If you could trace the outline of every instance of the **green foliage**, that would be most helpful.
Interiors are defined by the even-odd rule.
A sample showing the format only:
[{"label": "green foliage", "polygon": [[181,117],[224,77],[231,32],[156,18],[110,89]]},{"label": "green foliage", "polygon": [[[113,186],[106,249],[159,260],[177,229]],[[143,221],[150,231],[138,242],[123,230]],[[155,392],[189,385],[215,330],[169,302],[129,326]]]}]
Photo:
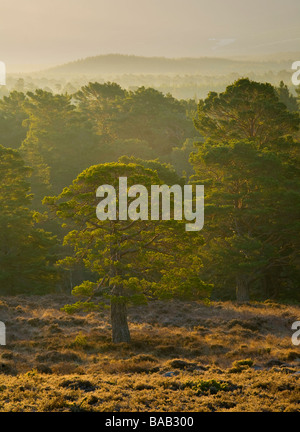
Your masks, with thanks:
[{"label": "green foliage", "polygon": [[[165,164],[161,164],[157,161],[139,161],[132,164],[133,158],[123,158],[124,162],[102,164],[93,166],[83,172],[57,197],[45,198],[44,202],[54,210],[58,217],[62,218],[70,229],[64,239],[64,244],[73,250],[73,254],[58,262],[67,269],[73,264],[84,263],[85,267],[93,273],[93,279],[84,281],[73,289],[73,295],[91,297],[95,294],[105,297],[115,304],[122,303],[144,304],[148,298],[164,298],[168,297],[189,298],[204,298],[209,296],[211,285],[202,282],[198,274],[201,262],[197,255],[197,250],[204,243],[198,233],[186,233],[182,221],[165,221],[139,220],[133,221],[111,220],[101,221],[96,218],[96,208],[97,204],[96,191],[100,184],[109,184],[115,187],[118,207],[118,199],[119,177],[128,177],[128,186],[141,183],[150,189],[151,184],[161,184],[162,182],[157,173],[163,173],[164,179],[175,179],[176,173]],[[64,309],[68,312],[88,307],[91,305],[79,302],[73,307],[69,305]]]},{"label": "green foliage", "polygon": [[94,294],[94,290],[97,284],[93,282],[89,281],[84,281],[83,283],[77,286],[72,290],[72,294],[75,296],[85,296],[89,297]]},{"label": "green foliage", "polygon": [[79,301],[73,304],[68,304],[61,308],[61,310],[71,315],[77,312],[83,311],[85,312],[89,312],[96,311],[101,309],[101,305],[97,304],[93,302],[85,302]]},{"label": "green foliage", "polygon": [[271,84],[255,82],[246,78],[238,80],[234,83],[226,88],[225,92],[219,94],[211,91],[206,99],[199,101],[198,108],[198,115],[195,121],[195,126],[205,138],[210,138],[217,142],[227,142],[232,139],[237,140],[254,140],[259,147],[265,147],[277,141],[282,137],[293,133],[298,130],[299,122],[299,115],[288,111],[286,106],[279,100],[275,89]]},{"label": "green foliage", "polygon": [[220,391],[225,391],[225,392],[229,391],[233,388],[232,387],[231,383],[224,381],[218,381],[214,379],[209,379],[211,380],[206,380],[188,381],[184,383],[184,387],[186,387],[190,388],[194,391],[196,395],[211,394],[215,394],[219,392]]},{"label": "green foliage", "polygon": [[[59,251],[58,268],[63,269],[75,296],[90,298],[96,294],[114,301],[125,293],[126,303],[143,304],[149,298],[208,298],[212,295],[230,298],[234,289],[242,286],[257,299],[272,296],[285,301],[299,298],[297,287],[300,275],[298,255],[299,245],[299,114],[295,98],[283,82],[277,87],[243,78],[235,82],[219,93],[212,92],[196,106],[194,101],[177,100],[169,94],[143,86],[126,90],[116,83],[89,83],[72,95],[74,88],[69,84],[69,93],[54,94],[40,89],[23,93],[31,87],[20,79],[16,85],[17,90],[0,99],[0,142],[6,147],[19,148],[29,170],[18,154],[1,148],[0,222],[1,226],[0,265],[0,278],[3,291],[25,290],[38,291],[57,284],[57,271],[54,267],[54,249],[57,243],[53,235],[37,228],[36,224],[54,232],[64,241]],[[202,233],[185,233],[183,224],[173,221],[163,223],[140,221],[129,226],[119,221],[114,224],[102,223],[95,216],[96,199],[95,190],[101,184],[117,185],[118,177],[126,175],[132,184],[183,184],[188,181],[205,186],[205,224]],[[28,209],[40,210],[43,196],[57,194],[44,200],[55,212],[55,218],[47,220],[43,214]],[[110,291],[114,288],[118,291],[117,295]]]},{"label": "green foliage", "polygon": [[0,143],[4,146],[9,148],[18,149],[21,145],[22,141],[25,139],[27,131],[24,121],[28,117],[26,111],[25,113],[24,104],[26,97],[24,93],[16,91],[12,91],[8,96],[4,96],[3,99],[0,99]]},{"label": "green foliage", "polygon": [[84,348],[88,346],[88,342],[86,337],[82,332],[78,332],[80,333],[75,337],[75,339],[70,345],[70,347],[74,347],[78,348],[79,347]]},{"label": "green foliage", "polygon": [[160,180],[166,184],[170,185],[177,184],[183,184],[183,179],[178,175],[173,167],[170,163],[163,163],[157,159],[153,160],[144,160],[136,156],[127,157],[129,156],[123,156],[118,159],[120,163],[130,164],[131,163],[141,165],[145,168],[156,172]]},{"label": "green foliage", "polygon": [[205,143],[198,143],[198,152],[190,157],[196,173],[192,180],[205,185],[205,194],[206,214],[204,234],[207,240],[202,257],[206,270],[206,276],[217,285],[227,289],[235,284],[241,300],[249,299],[249,288],[266,296],[276,293],[276,285],[283,289],[283,281],[287,280],[296,287],[297,281],[295,277],[299,264],[297,258],[299,247],[299,238],[296,234],[299,229],[298,215],[300,210],[299,157],[299,145],[293,137],[285,135],[296,132],[299,124],[299,113],[290,113],[279,100],[273,87],[268,84],[262,84],[243,79],[228,87],[224,93],[209,95],[206,100],[199,103],[196,125],[206,138]]},{"label": "green foliage", "polygon": [[25,93],[14,91],[0,101],[0,135],[3,145],[21,149],[24,158],[27,164],[33,168],[31,183],[34,194],[33,206],[41,210],[41,201],[45,195],[57,194],[83,170],[94,164],[117,161],[121,156],[135,157],[145,160],[169,155],[174,146],[180,147],[183,141],[194,132],[193,122],[190,116],[191,102],[178,101],[169,95],[165,96],[159,91],[142,87],[129,92],[121,88],[118,84],[109,82],[102,84],[95,82],[84,86],[73,95],[67,94],[56,94],[39,89]]},{"label": "green foliage", "polygon": [[58,281],[58,274],[54,267],[55,257],[54,253],[57,242],[55,237],[41,229],[36,227],[37,213],[29,209],[32,198],[30,191],[30,186],[27,180],[31,173],[30,168],[26,167],[21,157],[17,151],[0,146],[0,271],[1,293],[6,294],[12,294],[24,292],[41,293],[51,290],[55,290],[55,286]]},{"label": "green foliage", "polygon": [[77,175],[82,169],[91,164],[90,152],[92,152],[95,145],[95,141],[89,129],[81,120],[80,114],[76,112],[69,95],[54,95],[49,92],[41,90],[36,90],[35,93],[28,92],[27,97],[24,103],[24,109],[28,116],[26,123],[28,130],[26,138],[23,142],[21,148],[22,152],[27,163],[34,169],[32,183],[34,192],[36,196],[34,204],[39,207],[41,199],[51,189],[57,193]]},{"label": "green foliage", "polygon": [[[193,131],[192,121],[187,116],[188,103],[174,99],[171,95],[164,95],[160,92],[151,88],[141,87],[134,91],[127,92],[115,83],[90,83],[74,95],[79,110],[97,135],[101,137],[102,142],[116,146],[113,142],[128,143],[136,140],[144,145],[141,155],[139,145],[137,148],[138,156],[145,158],[152,148],[156,155],[162,155],[170,152],[173,146],[181,144],[183,138]],[[123,154],[127,154],[126,150]]]},{"label": "green foliage", "polygon": [[278,96],[280,102],[284,103],[288,110],[292,112],[297,112],[298,110],[297,98],[291,94],[289,89],[287,85],[282,81],[281,80],[279,87],[276,88],[276,92]]},{"label": "green foliage", "polygon": [[195,140],[200,138],[187,138],[181,147],[173,147],[170,157],[172,165],[173,165],[178,175],[183,176],[190,177],[194,172],[193,168],[189,161],[191,154],[197,152],[195,145]]},{"label": "green foliage", "polygon": [[101,161],[110,162],[116,161],[122,157],[135,157],[143,159],[143,160],[152,159],[155,157],[155,151],[149,147],[149,143],[147,141],[134,138],[126,139],[118,139],[117,139],[109,143],[103,144],[101,147],[102,154],[101,157]]},{"label": "green foliage", "polygon": [[234,362],[234,366],[247,366],[251,367],[253,364],[253,360],[251,359],[241,359],[243,360],[238,360]]}]

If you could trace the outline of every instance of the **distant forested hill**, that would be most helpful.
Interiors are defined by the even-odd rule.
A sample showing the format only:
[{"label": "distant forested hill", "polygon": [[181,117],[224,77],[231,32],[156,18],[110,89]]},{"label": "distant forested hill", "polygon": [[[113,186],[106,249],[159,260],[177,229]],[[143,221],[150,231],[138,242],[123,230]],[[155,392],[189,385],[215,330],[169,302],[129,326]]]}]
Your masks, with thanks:
[{"label": "distant forested hill", "polygon": [[251,60],[231,59],[213,57],[191,58],[140,57],[140,56],[115,54],[103,55],[82,59],[51,68],[46,72],[55,74],[59,73],[66,74],[93,74],[98,73],[105,74],[118,73],[127,74],[141,74],[145,73],[160,74],[194,74],[198,73],[205,74],[220,74],[236,72],[243,73],[249,73],[250,71],[258,73],[269,71],[277,72],[281,70],[286,70],[291,68],[291,63],[296,60],[295,53],[291,53],[290,57],[275,57],[264,59]]}]

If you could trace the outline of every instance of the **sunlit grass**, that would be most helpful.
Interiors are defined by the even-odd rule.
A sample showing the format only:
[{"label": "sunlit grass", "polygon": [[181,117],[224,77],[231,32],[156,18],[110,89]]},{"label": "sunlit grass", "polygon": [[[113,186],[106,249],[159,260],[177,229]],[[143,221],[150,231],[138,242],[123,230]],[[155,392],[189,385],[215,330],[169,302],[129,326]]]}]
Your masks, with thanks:
[{"label": "sunlit grass", "polygon": [[135,307],[129,310],[129,320],[133,343],[116,345],[111,342],[111,331],[109,321],[109,312],[69,315],[59,310],[61,306],[71,300],[63,296],[27,297],[18,296],[0,299],[1,311],[6,320],[8,345],[1,347],[0,411],[186,411],[299,411],[299,349],[291,343],[291,323],[299,317],[299,307],[268,304],[249,304],[242,306],[229,302],[206,305],[199,302],[153,302],[147,308]]}]

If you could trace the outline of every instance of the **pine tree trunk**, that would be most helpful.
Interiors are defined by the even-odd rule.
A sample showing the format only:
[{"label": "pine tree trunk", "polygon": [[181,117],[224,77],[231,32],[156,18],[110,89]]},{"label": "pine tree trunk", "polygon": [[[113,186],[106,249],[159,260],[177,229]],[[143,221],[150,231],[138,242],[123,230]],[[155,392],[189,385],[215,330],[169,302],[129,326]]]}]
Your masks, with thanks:
[{"label": "pine tree trunk", "polygon": [[241,303],[250,301],[249,300],[249,284],[247,276],[243,275],[241,275],[236,277],[236,300]]},{"label": "pine tree trunk", "polygon": [[112,339],[114,343],[118,343],[125,342],[129,343],[131,341],[130,334],[128,326],[127,317],[127,310],[125,301],[124,301],[117,298],[111,301],[111,315],[112,335]]}]

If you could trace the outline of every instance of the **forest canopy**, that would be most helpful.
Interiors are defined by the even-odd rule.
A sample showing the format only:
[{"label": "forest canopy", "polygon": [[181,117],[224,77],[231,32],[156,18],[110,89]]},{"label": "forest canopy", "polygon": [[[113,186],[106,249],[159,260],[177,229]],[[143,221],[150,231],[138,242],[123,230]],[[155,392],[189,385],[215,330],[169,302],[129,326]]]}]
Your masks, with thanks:
[{"label": "forest canopy", "polygon": [[[299,301],[297,286],[299,279],[299,213],[300,209],[299,180],[299,101],[282,82],[278,87],[244,78],[231,83],[222,93],[212,92],[197,103],[193,100],[180,100],[152,88],[141,87],[128,91],[115,82],[91,82],[73,93],[55,93],[39,89],[27,92],[15,90],[0,100],[1,186],[1,293],[65,291],[84,297],[82,304],[94,304],[94,295],[105,294],[106,299],[119,298],[144,301],[150,298],[210,298],[246,300],[272,298]],[[205,186],[205,226],[200,233],[185,233],[182,224],[174,220],[168,223],[140,222],[127,228],[121,224],[101,224],[96,218],[95,188],[126,174],[131,182],[150,184],[196,184]],[[131,258],[123,261],[127,249]]]}]

